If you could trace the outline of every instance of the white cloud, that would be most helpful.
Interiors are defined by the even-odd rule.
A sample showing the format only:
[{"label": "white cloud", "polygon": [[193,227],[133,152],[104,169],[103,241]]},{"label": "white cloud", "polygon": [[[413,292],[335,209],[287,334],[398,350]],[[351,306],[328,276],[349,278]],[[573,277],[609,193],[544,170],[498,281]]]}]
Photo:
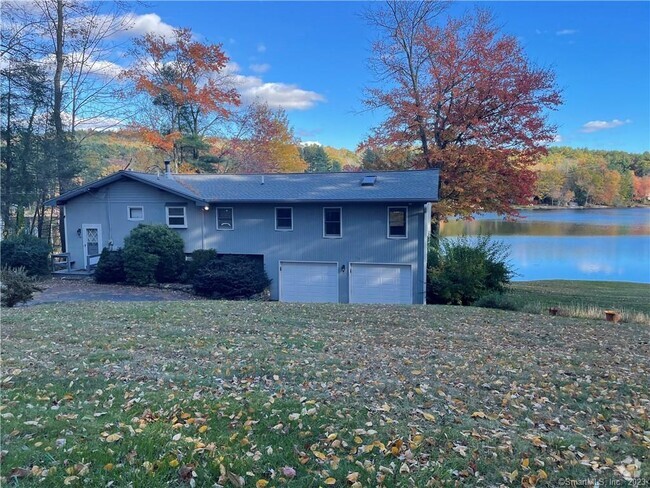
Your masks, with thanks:
[{"label": "white cloud", "polygon": [[588,133],[594,132],[607,129],[615,128],[633,122],[629,119],[623,120],[614,119],[610,121],[602,121],[598,120],[594,121],[590,121],[586,123],[582,126],[581,132]]},{"label": "white cloud", "polygon": [[562,29],[557,31],[554,33],[558,36],[572,35],[577,33],[579,31],[572,29]]},{"label": "white cloud", "polygon": [[266,63],[263,63],[259,64],[253,64],[249,65],[249,67],[253,72],[261,74],[266,72],[271,68],[270,64]]},{"label": "white cloud", "polygon": [[563,142],[563,138],[560,134],[556,134],[553,139],[553,143],[559,143]]},{"label": "white cloud", "polygon": [[225,70],[225,74],[230,78],[231,82],[241,95],[243,103],[248,103],[258,100],[266,103],[273,108],[282,108],[286,110],[305,110],[313,107],[316,103],[325,101],[324,97],[316,92],[302,89],[296,85],[279,82],[266,82],[261,78],[257,76],[248,76],[239,74],[240,68],[236,62],[230,62]]},{"label": "white cloud", "polygon": [[257,51],[258,53],[262,53],[266,52],[267,48],[263,43],[259,43],[257,47]]},{"label": "white cloud", "polygon": [[322,146],[322,144],[318,141],[302,141],[301,143],[300,141],[300,146],[304,147],[309,146]]},{"label": "white cloud", "polygon": [[125,18],[126,23],[130,26],[128,30],[128,34],[134,36],[141,36],[147,34],[157,34],[166,37],[172,37],[173,33],[174,27],[162,21],[161,17],[154,13],[140,15],[132,14],[127,14]]}]

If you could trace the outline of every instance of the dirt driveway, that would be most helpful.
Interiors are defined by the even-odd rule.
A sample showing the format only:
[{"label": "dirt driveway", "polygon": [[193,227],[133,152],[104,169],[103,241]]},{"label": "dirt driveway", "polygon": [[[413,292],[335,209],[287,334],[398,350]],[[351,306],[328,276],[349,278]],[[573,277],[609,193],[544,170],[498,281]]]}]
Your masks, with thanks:
[{"label": "dirt driveway", "polygon": [[92,278],[74,279],[51,278],[41,283],[44,290],[34,294],[34,299],[24,305],[31,306],[47,303],[74,302],[79,301],[111,301],[116,302],[139,301],[165,301],[188,300],[200,300],[201,298],[187,292],[168,288],[138,287],[119,285],[97,284]]}]

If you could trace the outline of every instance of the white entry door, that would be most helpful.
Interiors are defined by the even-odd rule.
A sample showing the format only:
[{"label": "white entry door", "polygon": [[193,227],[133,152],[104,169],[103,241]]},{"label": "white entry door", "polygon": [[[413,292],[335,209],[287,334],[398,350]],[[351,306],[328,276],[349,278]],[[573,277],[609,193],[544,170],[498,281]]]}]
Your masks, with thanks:
[{"label": "white entry door", "polygon": [[413,304],[412,287],[412,270],[410,265],[350,263],[350,303],[393,304]]},{"label": "white entry door", "polygon": [[280,261],[279,300],[285,302],[328,302],[337,303],[339,299],[339,291],[338,264],[325,262],[296,262]]},{"label": "white entry door", "polygon": [[86,268],[90,265],[91,266],[96,265],[99,260],[99,255],[103,249],[102,242],[101,224],[82,224],[82,234],[84,257],[84,262],[83,267]]}]

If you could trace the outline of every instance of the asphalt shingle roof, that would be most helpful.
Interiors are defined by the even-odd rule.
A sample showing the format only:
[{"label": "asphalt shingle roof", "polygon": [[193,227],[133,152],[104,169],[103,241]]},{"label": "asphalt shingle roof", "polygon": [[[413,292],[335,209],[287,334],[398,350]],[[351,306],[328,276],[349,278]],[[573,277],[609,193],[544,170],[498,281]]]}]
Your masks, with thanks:
[{"label": "asphalt shingle roof", "polygon": [[[421,170],[415,171],[360,172],[244,175],[212,175],[206,174],[196,175],[174,174],[171,179],[163,175],[121,171],[104,179],[53,199],[51,203],[62,203],[90,189],[95,189],[110,183],[116,179],[126,177],[149,184],[196,201],[213,203],[222,202],[324,202],[373,201],[410,201],[433,202],[438,201],[439,170]],[[365,176],[377,176],[374,185],[362,187],[361,182]]]}]

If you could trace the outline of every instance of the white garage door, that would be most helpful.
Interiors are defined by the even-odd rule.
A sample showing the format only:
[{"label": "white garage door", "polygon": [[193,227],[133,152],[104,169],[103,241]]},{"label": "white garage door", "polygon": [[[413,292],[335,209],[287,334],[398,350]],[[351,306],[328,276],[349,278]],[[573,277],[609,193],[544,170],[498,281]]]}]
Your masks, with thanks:
[{"label": "white garage door", "polygon": [[338,263],[308,262],[280,262],[279,296],[281,301],[288,302],[332,302],[337,303],[339,299],[338,280]]},{"label": "white garage door", "polygon": [[350,303],[404,304],[412,304],[412,271],[410,266],[406,265],[378,264],[364,264],[356,263],[350,265]]}]

